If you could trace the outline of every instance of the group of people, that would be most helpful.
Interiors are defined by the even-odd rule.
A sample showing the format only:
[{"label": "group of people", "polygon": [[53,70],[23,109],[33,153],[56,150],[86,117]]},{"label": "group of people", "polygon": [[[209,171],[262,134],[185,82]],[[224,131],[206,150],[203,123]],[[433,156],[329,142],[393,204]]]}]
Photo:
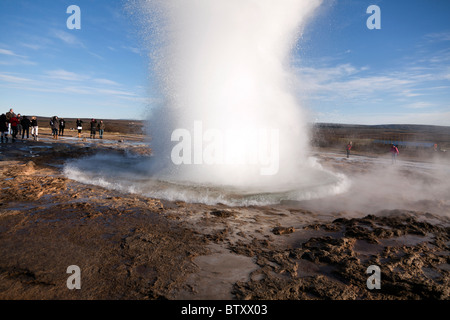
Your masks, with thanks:
[{"label": "group of people", "polygon": [[[59,119],[55,115],[50,121],[50,126],[52,129],[52,135],[54,139],[58,139],[58,135],[64,135],[64,131],[66,124],[65,119]],[[98,129],[100,139],[103,139],[104,129],[105,131],[105,125],[102,119],[97,123],[97,119],[91,119],[90,124],[90,138],[95,140],[96,133]],[[76,126],[78,133],[78,137],[82,138],[83,122],[79,117],[76,121]]]},{"label": "group of people", "polygon": [[[29,139],[30,135],[30,128],[31,130],[31,135],[34,140],[38,140],[38,133],[39,129],[36,115],[30,118],[29,118],[20,114],[15,114],[12,108],[7,112],[0,115],[0,125],[1,143],[8,142],[9,136],[10,135],[14,143],[18,136],[22,135],[22,139]],[[52,135],[53,139],[57,140],[59,136],[64,136],[64,134],[66,123],[65,119],[55,116],[51,118],[49,123],[52,130]],[[93,118],[90,122],[90,138],[95,139],[98,130],[100,140],[103,139],[103,135],[105,130],[105,125],[103,121],[98,121]],[[79,139],[82,137],[83,121],[80,119],[76,119],[76,125]]]},{"label": "group of people", "polygon": [[22,116],[21,114],[15,114],[12,108],[6,113],[0,114],[0,126],[1,142],[8,142],[8,135],[12,135],[11,136],[13,143],[17,138],[18,135],[22,135],[22,139],[30,137],[30,128],[31,130],[31,134],[35,141],[38,139],[38,126],[37,119],[34,115],[31,119],[26,116]]},{"label": "group of people", "polygon": [[66,124],[65,120],[63,118],[59,118],[56,116],[55,116],[50,119],[50,123],[49,123],[52,130],[52,135],[53,139],[57,140],[58,138],[58,136],[64,136],[64,132]]},{"label": "group of people", "polygon": [[[98,131],[100,140],[101,139],[103,139],[103,135],[105,130],[105,125],[102,119],[98,123],[96,119],[91,119],[90,124],[90,137],[91,139],[95,139],[96,135],[97,130]],[[82,128],[83,121],[81,119],[77,119],[76,121],[76,125],[78,132],[78,137],[81,138]]]}]

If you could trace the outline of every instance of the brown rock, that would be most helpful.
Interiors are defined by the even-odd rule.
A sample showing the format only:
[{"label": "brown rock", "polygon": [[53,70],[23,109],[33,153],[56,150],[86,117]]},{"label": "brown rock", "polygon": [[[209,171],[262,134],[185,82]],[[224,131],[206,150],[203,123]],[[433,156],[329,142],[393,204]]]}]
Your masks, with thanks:
[{"label": "brown rock", "polygon": [[273,233],[277,235],[288,234],[293,233],[295,231],[294,227],[275,227],[272,231]]}]

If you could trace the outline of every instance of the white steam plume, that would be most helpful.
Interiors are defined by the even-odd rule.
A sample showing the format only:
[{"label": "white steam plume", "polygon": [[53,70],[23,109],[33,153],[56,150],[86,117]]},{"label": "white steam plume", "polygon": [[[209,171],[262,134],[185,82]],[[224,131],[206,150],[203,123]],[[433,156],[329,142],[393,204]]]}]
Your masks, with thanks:
[{"label": "white steam plume", "polygon": [[[313,179],[306,164],[308,137],[305,117],[293,92],[294,75],[290,67],[290,55],[308,19],[320,5],[321,0],[164,0],[132,1],[133,7],[142,11],[141,22],[145,31],[152,61],[152,72],[157,76],[160,92],[165,99],[160,109],[153,110],[150,133],[155,157],[152,171],[172,179],[219,185],[254,186],[291,186],[301,179]],[[183,129],[191,135],[191,164],[174,165],[173,150],[178,141],[171,141],[172,134],[178,129]],[[211,156],[224,161],[215,164],[205,163],[207,150]],[[246,158],[243,162],[232,158],[240,155]],[[262,169],[273,170],[267,174],[262,174]],[[186,156],[186,148],[179,155]]]}]

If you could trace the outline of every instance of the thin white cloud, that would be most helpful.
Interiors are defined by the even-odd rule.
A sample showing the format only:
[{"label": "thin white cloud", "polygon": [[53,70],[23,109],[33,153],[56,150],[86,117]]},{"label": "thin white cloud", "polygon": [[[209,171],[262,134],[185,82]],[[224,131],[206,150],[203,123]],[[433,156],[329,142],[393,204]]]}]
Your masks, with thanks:
[{"label": "thin white cloud", "polygon": [[437,106],[435,104],[427,102],[415,102],[410,104],[404,105],[401,107],[408,109],[424,109],[433,107]]},{"label": "thin white cloud", "polygon": [[136,54],[140,54],[141,52],[142,51],[138,48],[129,46],[122,46],[122,48]]},{"label": "thin white cloud", "polygon": [[71,46],[75,46],[85,48],[85,46],[77,37],[70,33],[60,30],[53,30],[52,35],[53,33],[53,36],[67,44]]},{"label": "thin white cloud", "polygon": [[22,43],[21,45],[24,47],[31,49],[36,51],[39,50],[43,49],[43,46],[42,45],[27,43]]},{"label": "thin white cloud", "polygon": [[105,60],[104,59],[102,56],[90,51],[88,53],[94,57],[101,60]]},{"label": "thin white cloud", "polygon": [[15,56],[16,57],[20,55],[15,54],[13,51],[5,49],[1,49],[0,47],[0,54],[5,55],[11,56]]},{"label": "thin white cloud", "polygon": [[125,96],[135,96],[135,94],[131,92],[119,90],[101,89],[97,89],[97,93],[98,92],[102,94],[112,95]]},{"label": "thin white cloud", "polygon": [[86,95],[88,94],[92,94],[93,92],[92,88],[82,87],[72,86],[68,86],[70,87],[65,87],[60,90],[59,92],[70,93]]},{"label": "thin white cloud", "polygon": [[113,96],[122,99],[138,99],[141,97],[131,90],[125,88],[119,83],[109,79],[101,78],[91,78],[90,76],[69,71],[62,69],[46,71],[43,75],[35,76],[33,80],[17,74],[0,73],[0,86],[17,89],[42,92],[63,93],[82,95],[95,95],[100,97],[105,96],[111,97]]},{"label": "thin white cloud", "polygon": [[24,59],[15,59],[11,60],[5,61],[0,61],[0,65],[8,66],[25,65],[37,65],[37,63],[36,62]]},{"label": "thin white cloud", "polygon": [[325,68],[320,68],[306,67],[297,69],[299,85],[299,89],[311,98],[311,96],[326,97],[331,100],[338,98],[355,99],[372,99],[376,97],[385,97],[388,95],[399,97],[406,97],[411,98],[421,96],[428,90],[444,86],[429,85],[434,81],[448,80],[449,76],[448,71],[444,70],[438,71],[431,69],[418,70],[394,71],[376,74],[367,72],[368,68],[357,68],[349,64],[344,64],[333,67]]},{"label": "thin white cloud", "polygon": [[[106,89],[102,87],[97,87],[98,82],[90,79],[80,85],[77,85],[78,82],[72,82],[74,85],[65,86],[61,81],[35,80],[19,77],[7,74],[0,74],[0,87],[20,90],[56,94],[74,94],[78,96],[86,96],[87,95],[105,100],[112,99],[118,99],[129,100],[139,102],[144,99],[144,98],[129,90],[122,90]],[[56,78],[49,78],[47,79],[60,80],[60,77]]]},{"label": "thin white cloud", "polygon": [[[309,66],[297,68],[298,90],[299,98],[306,102],[312,114],[322,122],[373,124],[398,123],[450,125],[450,113],[442,110],[450,110],[448,103],[448,92],[450,76],[450,69],[442,65],[431,64],[429,57],[424,65],[400,65],[397,69],[385,70],[377,70],[357,67],[351,64],[342,64],[326,67],[315,67]],[[369,113],[378,109],[380,113]]]},{"label": "thin white cloud", "polygon": [[93,81],[99,84],[111,86],[120,86],[120,84],[114,81],[107,79],[97,78],[99,79],[93,79]]},{"label": "thin white cloud", "polygon": [[47,71],[47,76],[53,79],[63,80],[68,81],[84,81],[89,79],[89,77],[84,75],[77,74],[73,72],[68,71],[61,69],[57,69],[59,70],[55,70]]},{"label": "thin white cloud", "polygon": [[0,56],[6,60],[4,60],[0,61],[0,65],[14,66],[15,65],[36,65],[36,63],[32,61],[30,61],[28,57],[23,55],[20,55],[11,50],[0,48]]},{"label": "thin white cloud", "polygon": [[0,81],[2,81],[12,83],[28,83],[32,81],[31,79],[20,77],[14,76],[7,74],[0,74]]},{"label": "thin white cloud", "polygon": [[450,31],[446,31],[442,32],[439,32],[426,34],[424,37],[426,39],[430,41],[431,42],[439,42],[450,41]]}]

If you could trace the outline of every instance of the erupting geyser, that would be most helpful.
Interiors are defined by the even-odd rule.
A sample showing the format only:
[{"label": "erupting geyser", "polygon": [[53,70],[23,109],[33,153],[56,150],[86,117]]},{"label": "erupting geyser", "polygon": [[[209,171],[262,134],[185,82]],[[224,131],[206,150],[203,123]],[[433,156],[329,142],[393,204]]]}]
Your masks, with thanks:
[{"label": "erupting geyser", "polygon": [[[130,188],[155,197],[212,203],[244,204],[273,203],[285,199],[298,200],[327,195],[342,190],[343,178],[322,170],[308,157],[308,135],[305,116],[295,97],[295,77],[290,65],[291,53],[299,38],[307,20],[320,5],[320,0],[129,0],[128,9],[139,19],[151,62],[151,74],[162,102],[157,106],[152,106],[149,133],[153,155],[147,167],[149,178],[140,186],[136,180]],[[115,181],[111,186],[124,185],[122,176],[121,182]],[[100,179],[105,184],[105,176]]]},{"label": "erupting geyser", "polygon": [[274,0],[214,0],[192,1],[181,0],[161,1],[141,1],[141,12],[148,17],[148,42],[151,53],[153,72],[157,76],[164,101],[160,110],[155,111],[151,123],[152,144],[159,171],[163,170],[173,178],[212,183],[221,185],[278,184],[297,177],[298,165],[305,162],[308,141],[304,116],[292,92],[294,77],[290,69],[290,54],[297,41],[306,20],[318,6],[321,1],[301,0],[278,1]]}]

